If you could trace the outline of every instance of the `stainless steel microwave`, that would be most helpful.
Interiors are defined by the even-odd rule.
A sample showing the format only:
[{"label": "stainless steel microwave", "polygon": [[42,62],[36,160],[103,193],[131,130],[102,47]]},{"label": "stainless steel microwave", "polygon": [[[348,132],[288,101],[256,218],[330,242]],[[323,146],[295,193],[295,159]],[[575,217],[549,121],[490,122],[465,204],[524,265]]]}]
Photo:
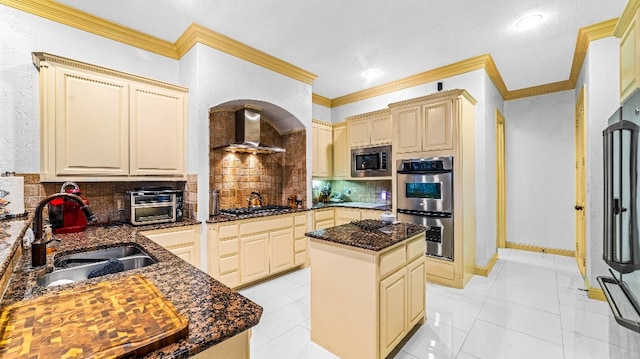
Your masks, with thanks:
[{"label": "stainless steel microwave", "polygon": [[391,145],[387,146],[383,146],[352,149],[351,152],[351,177],[386,177],[392,175]]}]

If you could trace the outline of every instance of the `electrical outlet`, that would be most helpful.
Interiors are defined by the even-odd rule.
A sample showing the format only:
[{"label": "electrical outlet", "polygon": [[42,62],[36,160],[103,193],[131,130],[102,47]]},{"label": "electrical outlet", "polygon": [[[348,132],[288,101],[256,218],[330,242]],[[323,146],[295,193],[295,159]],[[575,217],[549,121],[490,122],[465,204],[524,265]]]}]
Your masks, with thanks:
[{"label": "electrical outlet", "polygon": [[119,211],[124,209],[123,202],[123,200],[117,200],[117,210],[119,210]]}]

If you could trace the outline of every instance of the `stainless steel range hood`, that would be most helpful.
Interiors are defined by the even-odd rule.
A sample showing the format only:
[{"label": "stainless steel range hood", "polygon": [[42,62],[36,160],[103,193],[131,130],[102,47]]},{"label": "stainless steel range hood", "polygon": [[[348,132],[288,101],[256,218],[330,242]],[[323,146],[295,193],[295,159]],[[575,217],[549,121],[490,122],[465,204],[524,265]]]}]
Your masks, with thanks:
[{"label": "stainless steel range hood", "polygon": [[260,113],[247,108],[244,108],[235,112],[235,142],[225,145],[213,148],[213,150],[223,150],[233,152],[258,153],[265,154],[286,152],[285,149],[265,144],[260,142]]}]

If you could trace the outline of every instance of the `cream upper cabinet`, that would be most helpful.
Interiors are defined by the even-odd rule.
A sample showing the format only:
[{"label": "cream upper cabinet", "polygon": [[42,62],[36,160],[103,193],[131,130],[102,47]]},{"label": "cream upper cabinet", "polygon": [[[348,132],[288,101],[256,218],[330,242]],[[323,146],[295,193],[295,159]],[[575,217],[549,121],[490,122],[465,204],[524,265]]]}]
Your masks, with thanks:
[{"label": "cream upper cabinet", "polygon": [[351,162],[350,155],[350,149],[348,145],[348,134],[346,122],[344,122],[334,124],[333,129],[333,178],[350,178],[350,168]]},{"label": "cream upper cabinet", "polygon": [[452,110],[453,102],[450,98],[425,105],[416,104],[394,110],[394,117],[396,141],[394,143],[394,153],[406,153],[427,151],[448,150],[453,150],[453,125]]},{"label": "cream upper cabinet", "polygon": [[386,109],[353,116],[346,119],[348,130],[349,148],[358,148],[382,145],[391,144],[392,140],[391,118],[389,110]]},{"label": "cream upper cabinet", "polygon": [[200,225],[161,229],[142,232],[141,234],[160,245],[185,261],[196,267],[200,268],[201,261],[200,256]]},{"label": "cream upper cabinet", "polygon": [[619,56],[620,60],[620,102],[624,102],[640,85],[640,26],[639,22],[640,18],[639,2],[629,2],[618,22],[613,34],[620,38],[620,51]]},{"label": "cream upper cabinet", "polygon": [[185,97],[183,93],[141,84],[131,84],[130,89],[130,101],[132,109],[130,119],[130,174],[135,175],[157,175],[182,176],[185,172],[185,140],[186,136]]},{"label": "cream upper cabinet", "polygon": [[332,145],[333,139],[333,130],[331,124],[315,120],[312,120],[312,138],[313,142],[312,153],[312,177],[332,177],[333,157],[333,149]]},{"label": "cream upper cabinet", "polygon": [[129,131],[128,122],[129,110],[128,85],[125,81],[110,77],[87,73],[66,68],[51,68],[41,71],[41,84],[52,85],[52,89],[42,89],[40,99],[46,99],[48,104],[54,104],[42,108],[41,137],[48,139],[41,149],[41,162],[47,165],[41,168],[46,180],[60,176],[128,176]]},{"label": "cream upper cabinet", "polygon": [[186,156],[187,90],[181,87],[43,53],[33,53],[33,60],[40,73],[41,180],[45,182],[73,180],[78,181],[134,181],[152,178],[156,180],[184,180],[186,176]]}]

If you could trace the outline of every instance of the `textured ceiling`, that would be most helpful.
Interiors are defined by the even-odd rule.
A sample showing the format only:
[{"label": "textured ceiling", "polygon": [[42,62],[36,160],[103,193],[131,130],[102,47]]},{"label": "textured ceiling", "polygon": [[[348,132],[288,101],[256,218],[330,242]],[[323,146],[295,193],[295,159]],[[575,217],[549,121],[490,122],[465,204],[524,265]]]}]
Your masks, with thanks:
[{"label": "textured ceiling", "polygon": [[[60,0],[59,2],[145,33],[173,42],[194,22],[318,75],[313,84],[313,92],[324,97],[335,98],[483,54],[491,54],[509,90],[515,90],[569,79],[578,29],[620,16],[627,0],[463,0],[453,1],[431,0],[328,0],[322,1],[300,0],[79,0]],[[528,30],[517,30],[514,25],[519,18],[532,13],[541,13],[545,17],[538,27]],[[370,67],[380,68],[384,74],[373,82],[360,77],[361,72]]]}]

